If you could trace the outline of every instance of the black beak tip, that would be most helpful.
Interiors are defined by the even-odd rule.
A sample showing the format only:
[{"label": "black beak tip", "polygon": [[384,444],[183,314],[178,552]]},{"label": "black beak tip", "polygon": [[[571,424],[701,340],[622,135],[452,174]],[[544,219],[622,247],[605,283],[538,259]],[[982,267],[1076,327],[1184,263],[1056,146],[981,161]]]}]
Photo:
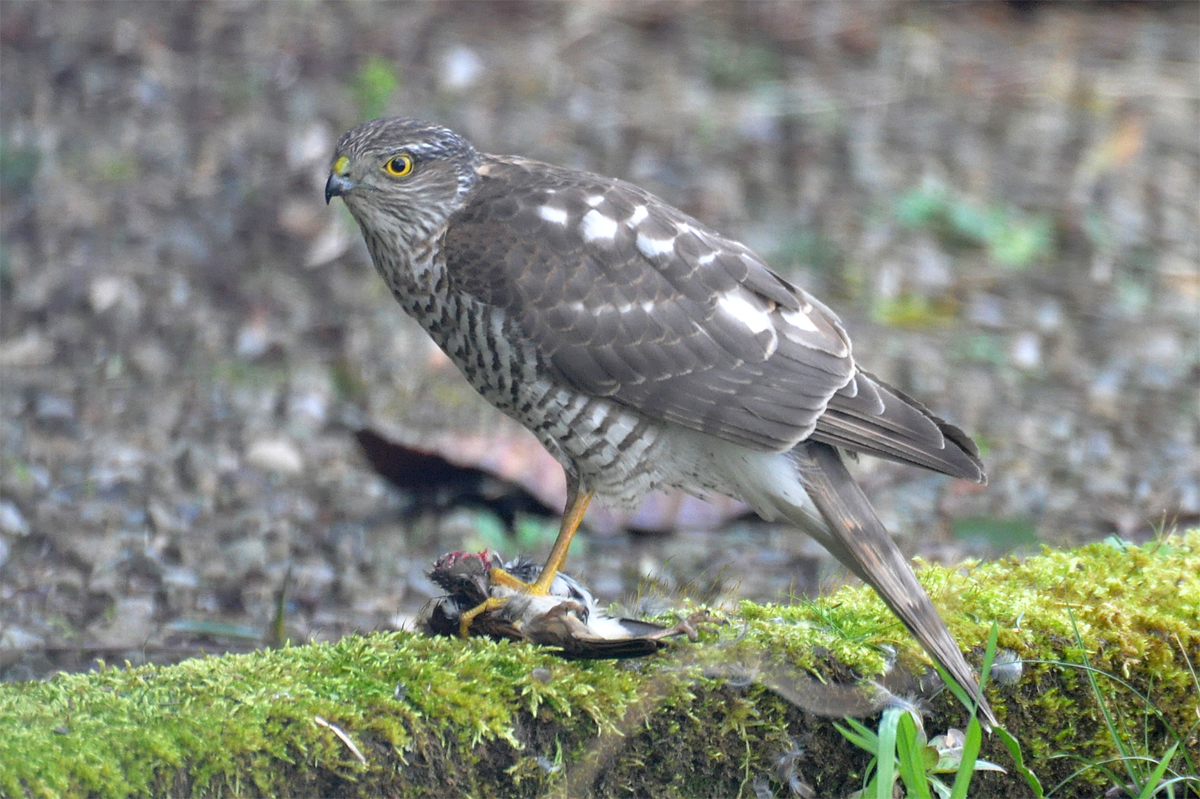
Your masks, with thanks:
[{"label": "black beak tip", "polygon": [[353,188],[353,184],[345,177],[338,175],[335,171],[328,179],[325,185],[325,199],[327,206],[334,196],[342,196]]}]

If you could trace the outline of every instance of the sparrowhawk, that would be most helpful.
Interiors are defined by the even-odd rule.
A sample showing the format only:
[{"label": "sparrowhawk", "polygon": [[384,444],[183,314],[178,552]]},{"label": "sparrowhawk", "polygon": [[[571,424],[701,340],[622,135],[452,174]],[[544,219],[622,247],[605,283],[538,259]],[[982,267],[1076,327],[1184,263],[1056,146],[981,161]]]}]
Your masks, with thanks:
[{"label": "sparrowhawk", "polygon": [[485,399],[532,431],[567,471],[568,499],[560,534],[538,579],[520,590],[546,595],[591,497],[630,506],[653,488],[674,487],[696,494],[721,493],[743,499],[767,520],[783,518],[811,535],[878,593],[934,658],[976,699],[986,722],[995,722],[970,668],[910,567],[842,462],[838,449],[874,455],[982,483],[985,479],[977,448],[967,435],[858,366],[839,317],[811,294],[776,275],[757,254],[629,182],[518,157],[483,154],[449,129],[412,119],[386,118],[367,122],[340,136],[324,195],[342,197],[361,229],[376,268],[404,309],[420,323]]}]

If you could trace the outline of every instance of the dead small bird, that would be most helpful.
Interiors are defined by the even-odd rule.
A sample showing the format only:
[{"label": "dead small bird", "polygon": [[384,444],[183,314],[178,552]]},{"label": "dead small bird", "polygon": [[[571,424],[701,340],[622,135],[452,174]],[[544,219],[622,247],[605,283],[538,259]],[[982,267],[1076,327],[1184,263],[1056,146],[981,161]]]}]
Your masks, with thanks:
[{"label": "dead small bird", "polygon": [[565,659],[618,659],[644,657],[664,647],[668,638],[683,635],[696,642],[698,625],[717,621],[705,611],[697,612],[672,627],[635,619],[614,616],[598,604],[590,591],[571,576],[558,571],[547,594],[538,596],[522,591],[508,576],[525,583],[538,579],[542,566],[523,557],[504,563],[497,553],[484,550],[480,552],[450,552],[438,558],[428,576],[448,594],[433,601],[423,625],[428,633],[440,635],[483,635],[496,639],[520,640],[558,648]]}]

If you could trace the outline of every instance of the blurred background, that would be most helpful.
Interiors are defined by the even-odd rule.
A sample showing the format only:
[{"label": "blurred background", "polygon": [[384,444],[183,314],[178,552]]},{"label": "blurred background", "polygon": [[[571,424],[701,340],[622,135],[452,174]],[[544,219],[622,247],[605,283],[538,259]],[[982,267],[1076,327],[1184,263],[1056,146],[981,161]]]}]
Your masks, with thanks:
[{"label": "blurred background", "polygon": [[[424,574],[438,552],[487,546],[544,557],[563,489],[561,472],[529,437],[480,401],[385,291],[342,204],[323,205],[322,189],[336,136],[367,117],[400,113],[449,125],[486,151],[518,154],[632,180],[751,247],[842,315],[862,364],[977,437],[992,481],[986,488],[864,458],[855,469],[905,551],[946,562],[1119,536],[1141,538],[1200,519],[1200,203],[1200,4],[1184,3],[900,2],[256,3],[195,1],[172,3],[5,2],[0,11],[0,668],[9,680],[87,666],[93,658],[151,660],[260,645],[279,612],[293,641],[406,625],[437,590]],[[818,547],[792,531],[743,519],[732,502],[706,508],[661,497],[633,517],[594,512],[568,566],[608,601],[645,596],[774,599],[828,588],[842,577]]]}]

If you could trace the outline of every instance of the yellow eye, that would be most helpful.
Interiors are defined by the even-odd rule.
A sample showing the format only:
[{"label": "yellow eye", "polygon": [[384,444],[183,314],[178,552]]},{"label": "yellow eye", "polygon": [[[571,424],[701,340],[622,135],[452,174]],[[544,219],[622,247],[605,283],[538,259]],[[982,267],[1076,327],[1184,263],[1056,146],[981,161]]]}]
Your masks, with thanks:
[{"label": "yellow eye", "polygon": [[386,162],[383,168],[386,173],[394,177],[404,177],[408,175],[413,171],[414,163],[412,157],[406,154],[401,154],[392,158]]}]

